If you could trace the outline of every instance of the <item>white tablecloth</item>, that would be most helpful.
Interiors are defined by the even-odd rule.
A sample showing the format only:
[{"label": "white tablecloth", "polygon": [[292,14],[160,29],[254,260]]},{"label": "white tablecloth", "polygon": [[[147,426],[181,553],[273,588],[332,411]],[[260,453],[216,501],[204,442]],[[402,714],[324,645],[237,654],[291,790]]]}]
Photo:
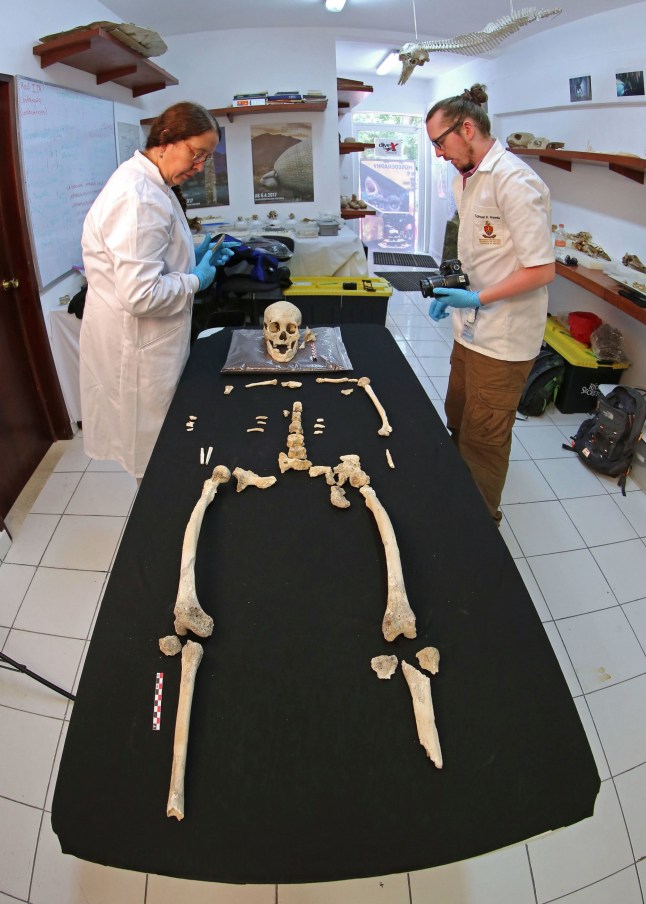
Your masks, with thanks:
[{"label": "white tablecloth", "polygon": [[81,411],[79,377],[79,342],[81,322],[74,314],[69,314],[66,308],[49,311],[52,350],[56,368],[64,399],[71,421],[77,423],[82,420]]},{"label": "white tablecloth", "polygon": [[368,264],[361,240],[355,232],[346,226],[341,226],[337,236],[321,236],[310,238],[294,236],[295,247],[293,257],[286,263],[292,276],[368,276]]}]

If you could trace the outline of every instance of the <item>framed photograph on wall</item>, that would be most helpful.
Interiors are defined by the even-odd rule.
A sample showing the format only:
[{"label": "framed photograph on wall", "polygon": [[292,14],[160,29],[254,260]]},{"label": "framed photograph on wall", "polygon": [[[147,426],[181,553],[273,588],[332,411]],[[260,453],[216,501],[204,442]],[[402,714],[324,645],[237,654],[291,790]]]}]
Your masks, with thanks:
[{"label": "framed photograph on wall", "polygon": [[292,122],[250,127],[251,136],[254,198],[255,204],[270,204],[314,200],[313,158],[312,147],[312,124]]},{"label": "framed photograph on wall", "polygon": [[634,96],[645,95],[644,80],[644,74],[642,70],[632,70],[634,71],[620,72],[616,72],[616,91],[617,97]]},{"label": "framed photograph on wall", "polygon": [[229,195],[228,172],[226,141],[226,128],[221,126],[220,139],[212,157],[205,164],[202,171],[186,180],[180,187],[188,209],[224,206],[229,204]]},{"label": "framed photograph on wall", "polygon": [[591,76],[588,75],[569,79],[570,95],[570,102],[587,101],[592,100],[591,81]]}]

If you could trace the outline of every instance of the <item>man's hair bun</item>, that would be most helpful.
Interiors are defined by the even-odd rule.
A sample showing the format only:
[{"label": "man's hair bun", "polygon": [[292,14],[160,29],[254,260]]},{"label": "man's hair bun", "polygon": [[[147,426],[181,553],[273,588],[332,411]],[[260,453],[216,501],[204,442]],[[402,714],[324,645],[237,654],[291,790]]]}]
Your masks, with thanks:
[{"label": "man's hair bun", "polygon": [[488,98],[486,91],[486,86],[481,84],[475,84],[469,89],[465,89],[462,95],[462,97],[478,105],[481,105],[487,102]]}]

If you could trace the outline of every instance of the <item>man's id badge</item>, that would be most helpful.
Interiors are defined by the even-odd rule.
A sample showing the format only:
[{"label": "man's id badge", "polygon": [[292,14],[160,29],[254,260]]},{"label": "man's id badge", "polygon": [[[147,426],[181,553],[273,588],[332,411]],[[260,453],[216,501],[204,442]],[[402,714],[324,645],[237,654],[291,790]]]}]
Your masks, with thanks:
[{"label": "man's id badge", "polygon": [[461,335],[463,341],[471,343],[474,341],[475,328],[478,312],[477,308],[469,312],[468,319],[464,322]]}]

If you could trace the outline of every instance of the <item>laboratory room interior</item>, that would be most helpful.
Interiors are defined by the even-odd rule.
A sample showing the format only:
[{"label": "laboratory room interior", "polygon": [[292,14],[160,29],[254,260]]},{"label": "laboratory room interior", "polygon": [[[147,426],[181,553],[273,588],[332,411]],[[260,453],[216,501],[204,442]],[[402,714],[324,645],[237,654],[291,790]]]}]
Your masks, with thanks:
[{"label": "laboratory room interior", "polygon": [[[87,141],[80,96],[107,102],[115,131],[105,139],[115,168],[145,143],[151,121],[170,105],[187,100],[214,111],[225,134],[227,198],[186,210],[209,230],[236,235],[236,223],[275,210],[285,230],[293,223],[337,221],[353,251],[342,281],[384,280],[391,286],[384,309],[385,325],[423,392],[422,402],[445,431],[445,404],[453,339],[450,318],[434,322],[418,282],[443,258],[448,223],[456,212],[451,189],[456,170],[433,151],[424,121],[433,104],[477,83],[486,84],[492,134],[526,162],[549,188],[554,228],[562,224],[572,265],[557,255],[556,277],[549,287],[549,317],[562,325],[577,311],[596,315],[622,342],[623,367],[604,369],[608,383],[646,389],[646,97],[644,92],[646,1],[564,0],[560,10],[522,11],[496,0],[475,7],[461,0],[440,11],[414,0],[337,0],[279,0],[159,5],[147,0],[33,0],[6,11],[7,26],[0,35],[0,123],[4,172],[0,178],[3,302],[1,353],[8,405],[0,407],[0,433],[16,437],[17,412],[26,411],[24,432],[36,437],[24,455],[2,440],[3,471],[14,473],[12,485],[1,484],[0,549],[0,902],[32,904],[163,904],[172,900],[229,904],[551,904],[643,904],[646,900],[646,463],[642,440],[623,491],[616,479],[594,471],[565,447],[591,409],[550,401],[541,415],[516,417],[499,529],[490,541],[519,576],[551,647],[589,745],[600,781],[593,814],[554,831],[476,856],[399,872],[362,871],[331,881],[226,882],[188,878],[117,866],[62,853],[51,812],[66,739],[75,735],[74,700],[122,540],[145,487],[116,462],[87,457],[78,402],[78,335],[82,321],[67,308],[85,285],[78,234],[69,250],[62,238],[70,231],[52,209],[41,234],[36,226],[37,197],[24,173],[41,173],[62,150],[56,142],[38,145],[26,95],[28,85],[75,92],[79,143],[71,152],[81,161]],[[73,56],[37,54],[44,37],[99,23],[131,23],[158,34],[167,50],[142,59],[148,84],[143,94],[118,82],[131,77],[123,64],[75,66]],[[254,138],[273,125],[311,140],[311,195],[263,197],[255,180]],[[235,115],[234,97],[275,92],[313,95],[304,101]],[[425,59],[402,78],[401,47],[432,43]],[[485,34],[501,36],[475,53],[465,52],[459,36]],[[443,474],[430,468],[423,480],[442,486]],[[384,149],[399,144],[395,167]],[[578,364],[566,360],[566,373],[577,376]],[[349,80],[359,85],[346,107]],[[396,288],[403,270],[410,287]]]}]

